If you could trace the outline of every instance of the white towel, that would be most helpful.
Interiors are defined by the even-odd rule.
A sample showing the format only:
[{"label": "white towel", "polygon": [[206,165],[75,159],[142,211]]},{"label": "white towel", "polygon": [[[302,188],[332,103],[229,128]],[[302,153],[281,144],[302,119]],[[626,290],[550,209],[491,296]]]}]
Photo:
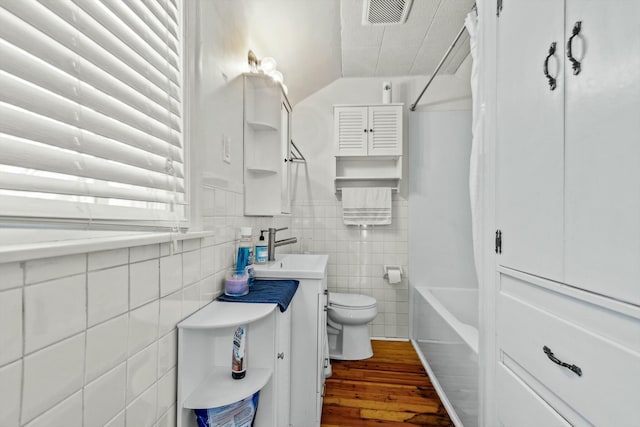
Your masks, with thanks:
[{"label": "white towel", "polygon": [[392,209],[391,194],[391,188],[358,188],[342,188],[343,221],[347,225],[386,225],[391,224]]}]

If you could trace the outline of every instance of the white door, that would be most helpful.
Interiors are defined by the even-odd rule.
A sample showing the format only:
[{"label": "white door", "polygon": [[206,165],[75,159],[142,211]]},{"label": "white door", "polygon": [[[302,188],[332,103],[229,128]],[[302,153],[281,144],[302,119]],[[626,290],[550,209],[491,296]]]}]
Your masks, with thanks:
[{"label": "white door", "polygon": [[567,67],[566,80],[566,243],[566,283],[640,305],[640,3],[636,0],[595,0],[585,1],[569,0],[567,4],[565,38],[569,38],[576,22],[581,21],[580,33],[572,41],[572,53],[581,63],[581,70],[576,76]]},{"label": "white door", "polygon": [[401,155],[403,139],[402,130],[402,106],[372,106],[368,108],[369,139],[368,137],[368,155]]},{"label": "white door", "polygon": [[367,107],[335,107],[334,112],[334,136],[336,143],[336,154],[342,156],[362,156],[367,155],[367,138],[368,134],[367,119]]},{"label": "white door", "polygon": [[[497,258],[501,265],[560,281],[563,276],[563,122],[563,39],[564,17],[563,2],[556,0],[511,0],[506,2],[498,21],[498,68],[497,83],[498,89],[497,110],[498,130],[497,153],[497,221],[502,233],[502,253]],[[556,55],[550,55],[548,62],[549,74],[556,79],[554,91],[543,73],[543,66],[552,43],[556,43]]]}]

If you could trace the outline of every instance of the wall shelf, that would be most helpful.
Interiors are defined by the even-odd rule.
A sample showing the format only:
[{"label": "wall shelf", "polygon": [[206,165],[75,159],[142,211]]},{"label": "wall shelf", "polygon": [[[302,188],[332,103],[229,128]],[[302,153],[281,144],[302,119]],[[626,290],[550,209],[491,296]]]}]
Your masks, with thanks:
[{"label": "wall shelf", "polygon": [[274,169],[267,168],[253,167],[247,167],[246,170],[253,173],[260,174],[274,174],[278,173],[278,171]]},{"label": "wall shelf", "polygon": [[253,121],[247,120],[247,125],[253,129],[259,131],[278,131],[279,129],[277,126],[270,123],[257,121]]},{"label": "wall shelf", "polygon": [[184,401],[183,406],[190,409],[204,409],[222,406],[237,402],[250,396],[264,387],[272,376],[273,370],[266,368],[251,368],[243,379],[236,380],[231,377],[230,363],[229,366],[219,367],[215,367],[212,371],[196,388]]}]

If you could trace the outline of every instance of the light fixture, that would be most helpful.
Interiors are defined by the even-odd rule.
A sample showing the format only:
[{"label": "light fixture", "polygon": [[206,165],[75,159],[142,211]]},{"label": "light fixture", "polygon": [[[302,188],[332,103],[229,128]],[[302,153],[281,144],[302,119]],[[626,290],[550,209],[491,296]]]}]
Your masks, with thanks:
[{"label": "light fixture", "polygon": [[283,84],[283,74],[279,71],[275,69],[268,73],[267,73],[274,81],[279,83],[282,84]]},{"label": "light fixture", "polygon": [[259,62],[257,57],[253,51],[249,49],[248,54],[248,59],[249,71],[252,72],[257,72],[258,68],[258,64]]},{"label": "light fixture", "polygon": [[259,64],[260,70],[266,74],[269,74],[275,71],[277,66],[277,63],[275,59],[271,57],[263,57],[259,62]]}]

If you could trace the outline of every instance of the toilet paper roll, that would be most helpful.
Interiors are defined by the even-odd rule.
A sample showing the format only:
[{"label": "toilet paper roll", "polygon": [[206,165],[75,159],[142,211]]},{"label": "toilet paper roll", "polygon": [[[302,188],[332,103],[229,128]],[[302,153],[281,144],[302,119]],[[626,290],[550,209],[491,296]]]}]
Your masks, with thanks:
[{"label": "toilet paper roll", "polygon": [[401,280],[401,271],[398,269],[390,269],[388,272],[388,279],[390,284],[396,284],[400,282]]}]

